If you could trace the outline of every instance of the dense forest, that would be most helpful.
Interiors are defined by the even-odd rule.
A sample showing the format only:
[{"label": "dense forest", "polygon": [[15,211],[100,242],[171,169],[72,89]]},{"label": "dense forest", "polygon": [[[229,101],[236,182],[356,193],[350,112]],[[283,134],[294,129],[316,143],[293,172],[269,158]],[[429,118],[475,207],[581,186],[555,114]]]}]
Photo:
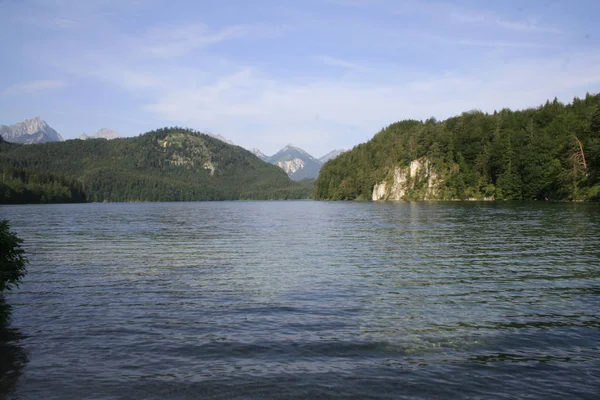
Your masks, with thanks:
[{"label": "dense forest", "polygon": [[[375,183],[391,181],[394,169],[408,165],[414,160],[426,160],[441,182],[436,194],[438,199],[478,199],[489,198],[509,200],[593,200],[600,191],[600,95],[588,95],[583,99],[575,98],[571,104],[565,105],[554,99],[537,108],[515,111],[507,109],[489,114],[478,111],[470,111],[441,122],[432,118],[426,121],[406,120],[392,124],[378,133],[368,142],[357,146],[324,165],[315,184],[313,198],[334,200],[371,199]],[[403,196],[408,200],[423,198],[417,189]]]},{"label": "dense forest", "polygon": [[70,202],[171,201],[253,199],[290,199],[310,197],[312,186],[291,181],[280,168],[263,162],[251,153],[240,147],[227,144],[210,136],[186,129],[176,127],[156,130],[134,138],[81,140],[72,140],[34,145],[18,145],[0,141],[0,203]]}]

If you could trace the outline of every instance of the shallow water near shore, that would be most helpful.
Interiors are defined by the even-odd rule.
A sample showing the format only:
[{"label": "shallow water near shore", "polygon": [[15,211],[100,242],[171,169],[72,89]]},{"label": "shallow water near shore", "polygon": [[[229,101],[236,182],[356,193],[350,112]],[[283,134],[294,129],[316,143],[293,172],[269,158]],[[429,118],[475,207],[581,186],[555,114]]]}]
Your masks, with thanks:
[{"label": "shallow water near shore", "polygon": [[599,204],[439,202],[397,203],[292,201],[274,202],[159,203],[2,206],[0,214],[24,240],[30,261],[29,272],[20,288],[5,296],[13,308],[11,348],[26,355],[0,387],[9,399],[110,399],[187,398],[244,399],[295,398],[428,398],[445,399],[468,398],[597,398],[600,390],[600,210]]}]

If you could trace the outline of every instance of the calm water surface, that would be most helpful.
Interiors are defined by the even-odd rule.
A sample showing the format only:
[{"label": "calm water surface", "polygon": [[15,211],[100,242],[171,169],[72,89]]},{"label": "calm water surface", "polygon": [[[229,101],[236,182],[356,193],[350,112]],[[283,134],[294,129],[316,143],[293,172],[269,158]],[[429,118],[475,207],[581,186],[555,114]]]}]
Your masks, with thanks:
[{"label": "calm water surface", "polygon": [[13,307],[12,331],[3,347],[1,390],[10,399],[135,399],[406,398],[600,399],[600,206],[596,204],[392,203],[250,202],[4,206],[0,213],[23,239],[30,259],[29,273],[19,289],[5,297]]}]

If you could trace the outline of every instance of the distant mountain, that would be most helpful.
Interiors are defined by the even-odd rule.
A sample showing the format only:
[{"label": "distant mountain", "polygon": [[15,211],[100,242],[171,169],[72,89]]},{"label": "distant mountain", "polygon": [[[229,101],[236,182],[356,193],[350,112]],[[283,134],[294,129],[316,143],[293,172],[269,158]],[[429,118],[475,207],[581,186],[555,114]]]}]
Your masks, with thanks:
[{"label": "distant mountain", "polygon": [[320,158],[319,157],[319,161],[323,164],[327,162],[327,161],[331,159],[335,159],[337,157],[341,154],[347,151],[348,150],[342,149],[335,149],[337,150],[333,150],[328,153]]},{"label": "distant mountain", "polygon": [[269,157],[267,156],[258,149],[256,148],[254,148],[250,151],[259,158],[264,161],[267,161]]},{"label": "distant mountain", "polygon": [[278,166],[286,172],[290,178],[294,180],[311,179],[317,178],[320,169],[322,165],[320,161],[301,149],[291,145],[287,145],[273,156],[267,158],[265,161]]},{"label": "distant mountain", "polygon": [[121,137],[118,133],[110,129],[106,128],[102,128],[97,132],[93,135],[88,135],[84,133],[77,138],[81,140],[94,139],[104,139],[109,140],[119,138]]},{"label": "distant mountain", "polygon": [[119,138],[121,137],[118,133],[110,129],[106,128],[103,128],[99,130],[99,131],[92,135],[87,135],[89,134],[84,133],[77,138],[81,140],[94,139],[104,139],[109,140]]},{"label": "distant mountain", "polygon": [[328,160],[334,158],[347,150],[334,150],[328,153],[319,159],[317,159],[305,151],[299,148],[289,144],[272,156],[268,156],[255,147],[251,152],[264,161],[278,166],[286,172],[290,178],[297,181],[305,179],[317,179],[322,165]]},{"label": "distant mountain", "polygon": [[39,116],[10,126],[0,125],[0,134],[6,142],[25,144],[36,144],[41,143],[63,141],[63,138],[43,120]]},{"label": "distant mountain", "polygon": [[232,145],[234,145],[236,144],[232,141],[227,139],[221,135],[219,134],[215,134],[208,132],[206,134],[225,143]]}]

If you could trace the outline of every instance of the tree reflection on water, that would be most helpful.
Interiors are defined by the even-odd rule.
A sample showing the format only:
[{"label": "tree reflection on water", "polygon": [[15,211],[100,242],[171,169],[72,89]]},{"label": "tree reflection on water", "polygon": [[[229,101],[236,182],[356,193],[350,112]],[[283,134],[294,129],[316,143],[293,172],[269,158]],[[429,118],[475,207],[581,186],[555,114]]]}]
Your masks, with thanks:
[{"label": "tree reflection on water", "polygon": [[17,382],[28,359],[25,351],[21,344],[24,337],[18,329],[10,326],[10,307],[0,295],[0,398],[10,398],[16,389]]}]

